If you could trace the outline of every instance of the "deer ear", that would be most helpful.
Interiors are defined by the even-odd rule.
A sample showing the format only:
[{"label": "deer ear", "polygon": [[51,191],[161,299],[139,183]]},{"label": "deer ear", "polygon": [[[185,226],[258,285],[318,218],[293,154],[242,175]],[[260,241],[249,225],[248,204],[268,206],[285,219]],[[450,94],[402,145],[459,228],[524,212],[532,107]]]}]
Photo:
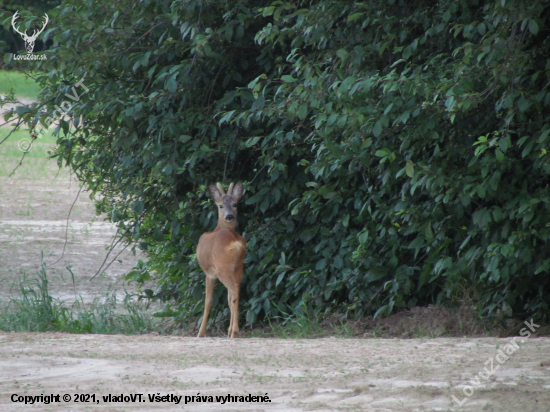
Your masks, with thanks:
[{"label": "deer ear", "polygon": [[216,202],[218,202],[221,198],[222,197],[217,187],[213,185],[210,185],[209,188],[209,192],[210,198]]},{"label": "deer ear", "polygon": [[243,184],[244,183],[240,182],[233,188],[232,194],[232,198],[237,202],[239,201],[243,194],[244,190]]}]

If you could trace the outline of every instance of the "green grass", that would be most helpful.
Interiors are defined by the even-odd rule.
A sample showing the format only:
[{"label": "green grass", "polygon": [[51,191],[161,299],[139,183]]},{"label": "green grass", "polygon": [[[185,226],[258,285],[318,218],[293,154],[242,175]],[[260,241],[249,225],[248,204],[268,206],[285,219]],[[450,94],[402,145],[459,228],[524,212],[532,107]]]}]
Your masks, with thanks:
[{"label": "green grass", "polygon": [[303,315],[290,314],[282,312],[282,315],[267,319],[266,323],[260,328],[248,333],[247,336],[254,337],[270,337],[288,339],[309,339],[329,336],[346,337],[353,337],[353,333],[349,327],[343,322],[339,324],[327,325],[323,325],[321,316],[308,313],[307,309],[303,308]]},{"label": "green grass", "polygon": [[[17,170],[17,175],[38,179],[42,178],[47,174],[46,171],[52,169],[53,164],[55,169],[55,160],[48,159],[48,153],[54,150],[56,143],[56,138],[48,131],[35,140],[26,154],[21,167]],[[17,130],[5,141],[0,146],[0,177],[7,177],[19,163],[24,153],[19,147],[20,143],[23,139],[32,140],[28,130]],[[0,143],[7,136],[11,129],[7,127],[0,127]]]},{"label": "green grass", "polygon": [[156,330],[161,323],[139,303],[128,299],[123,302],[123,310],[121,310],[114,293],[106,296],[104,300],[98,298],[92,303],[87,305],[82,302],[77,301],[69,307],[62,302],[50,296],[48,289],[48,280],[45,263],[34,278],[23,277],[19,283],[20,297],[11,298],[6,302],[0,301],[0,330],[20,332],[37,332],[54,331],[74,333],[123,334],[138,334],[149,333]]},{"label": "green grass", "polygon": [[[56,143],[56,138],[49,129],[48,131],[40,134],[34,141],[29,151],[26,156],[26,158],[48,158],[48,152]],[[29,131],[25,129],[20,129],[11,134],[11,135],[0,147],[0,156],[3,156],[20,159],[19,158],[23,152],[18,147],[18,142],[23,139],[27,139],[32,140]],[[0,142],[8,135],[12,128],[8,127],[2,127],[0,130]]]},{"label": "green grass", "polygon": [[40,86],[32,79],[21,72],[0,70],[0,94],[4,95],[13,89],[17,97],[28,99],[36,100],[39,92],[40,92]]},{"label": "green grass", "polygon": [[[25,147],[24,143],[33,141],[32,145],[26,154],[22,165],[18,171],[19,175],[32,176],[43,176],[48,166],[48,152],[54,148],[56,143],[56,139],[50,131],[46,131],[33,140],[26,126],[12,133],[9,138],[5,141],[4,140],[13,129],[10,124],[0,127],[0,148],[0,177],[4,176],[8,176],[19,163],[21,158],[24,154],[20,147]],[[14,89],[16,98],[23,98],[36,100],[40,89],[38,85],[32,79],[20,72],[0,70],[0,94],[5,94]]]},{"label": "green grass", "polygon": [[275,336],[280,338],[303,339],[313,338],[325,336],[327,335],[327,331],[322,328],[316,319],[311,319],[305,316],[304,316],[282,320],[269,321],[271,333]]}]

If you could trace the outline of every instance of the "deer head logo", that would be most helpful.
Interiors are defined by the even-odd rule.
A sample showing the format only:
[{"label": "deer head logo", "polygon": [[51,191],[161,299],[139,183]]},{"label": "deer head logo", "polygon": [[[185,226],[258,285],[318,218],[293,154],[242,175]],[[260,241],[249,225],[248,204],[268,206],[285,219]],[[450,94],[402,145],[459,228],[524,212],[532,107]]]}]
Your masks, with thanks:
[{"label": "deer head logo", "polygon": [[34,48],[35,42],[38,36],[45,28],[49,20],[48,14],[45,14],[45,22],[40,30],[34,30],[33,34],[30,36],[26,34],[26,29],[24,33],[23,33],[14,25],[18,17],[18,10],[13,16],[12,21],[12,26],[15,32],[21,35],[25,43],[25,47],[28,53],[32,53]]}]

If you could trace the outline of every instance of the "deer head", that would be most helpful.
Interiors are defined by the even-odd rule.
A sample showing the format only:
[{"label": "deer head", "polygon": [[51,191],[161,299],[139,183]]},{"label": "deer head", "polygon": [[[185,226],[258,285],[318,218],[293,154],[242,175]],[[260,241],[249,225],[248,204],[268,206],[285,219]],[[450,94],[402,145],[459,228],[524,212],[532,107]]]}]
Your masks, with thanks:
[{"label": "deer head", "polygon": [[234,226],[236,222],[237,212],[237,203],[243,195],[243,185],[241,181],[235,185],[231,183],[226,194],[220,183],[218,182],[216,186],[212,185],[209,188],[209,193],[212,200],[217,204],[219,216],[218,219],[218,226]]},{"label": "deer head", "polygon": [[48,14],[45,14],[45,22],[40,30],[34,30],[33,34],[30,36],[26,34],[26,29],[24,33],[23,33],[15,26],[15,22],[18,17],[18,11],[12,16],[12,26],[15,32],[21,35],[25,43],[25,47],[28,53],[32,53],[34,48],[35,42],[38,36],[45,28],[49,20]]}]

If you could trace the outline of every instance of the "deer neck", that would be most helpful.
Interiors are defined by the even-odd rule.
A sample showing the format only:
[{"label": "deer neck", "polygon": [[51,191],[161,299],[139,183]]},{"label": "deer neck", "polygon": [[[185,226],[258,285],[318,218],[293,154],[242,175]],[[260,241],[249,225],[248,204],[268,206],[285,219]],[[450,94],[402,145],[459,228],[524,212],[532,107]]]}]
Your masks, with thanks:
[{"label": "deer neck", "polygon": [[231,222],[227,222],[224,220],[220,219],[219,218],[218,223],[214,231],[215,232],[222,230],[229,230],[234,232],[235,230],[236,224],[236,220],[235,220]]}]

